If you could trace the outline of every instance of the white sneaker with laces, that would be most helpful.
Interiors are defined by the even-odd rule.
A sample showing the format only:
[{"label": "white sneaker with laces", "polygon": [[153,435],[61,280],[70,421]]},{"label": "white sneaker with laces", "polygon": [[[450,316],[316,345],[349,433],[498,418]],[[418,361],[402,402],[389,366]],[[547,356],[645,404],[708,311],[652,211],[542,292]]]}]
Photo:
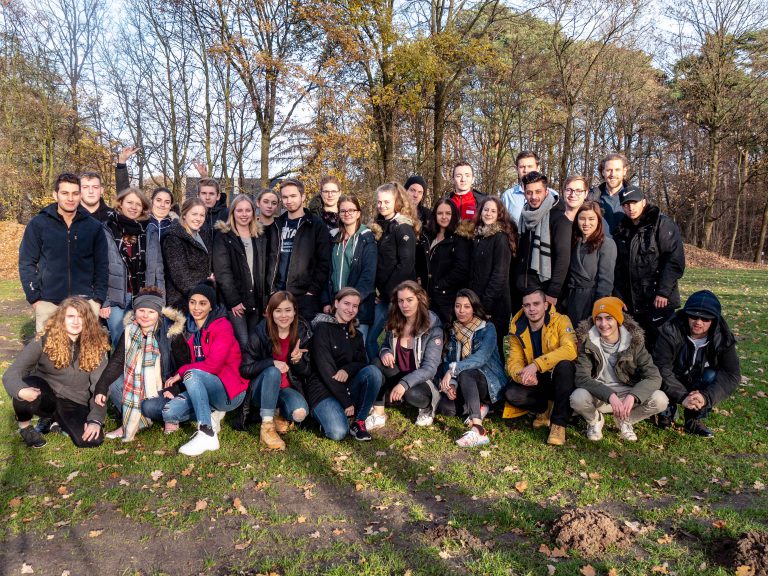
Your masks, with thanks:
[{"label": "white sneaker with laces", "polygon": [[463,434],[455,443],[460,447],[469,448],[481,446],[489,444],[490,440],[487,434],[481,435],[474,426],[473,428]]},{"label": "white sneaker with laces", "polygon": [[220,433],[221,429],[221,421],[225,418],[226,412],[218,410],[213,410],[211,413],[211,426],[215,434]]},{"label": "white sneaker with laces", "polygon": [[432,425],[434,419],[434,415],[431,407],[419,409],[418,415],[415,422],[416,425],[422,427],[427,427]]},{"label": "white sneaker with laces", "polygon": [[586,434],[587,438],[592,441],[600,441],[603,437],[602,430],[605,421],[603,415],[598,411],[598,419],[592,423],[588,423]]},{"label": "white sneaker with laces", "polygon": [[212,437],[199,430],[192,436],[191,440],[179,448],[179,453],[188,456],[197,456],[202,454],[207,451],[213,451],[218,450],[220,446],[217,434],[215,432]]},{"label": "white sneaker with laces", "polygon": [[386,414],[377,414],[374,412],[369,415],[365,420],[365,427],[369,432],[376,429],[382,428],[386,425],[387,418]]},{"label": "white sneaker with laces", "polygon": [[620,438],[624,440],[632,442],[637,441],[637,436],[633,429],[633,425],[627,421],[621,421],[619,424],[619,428]]}]

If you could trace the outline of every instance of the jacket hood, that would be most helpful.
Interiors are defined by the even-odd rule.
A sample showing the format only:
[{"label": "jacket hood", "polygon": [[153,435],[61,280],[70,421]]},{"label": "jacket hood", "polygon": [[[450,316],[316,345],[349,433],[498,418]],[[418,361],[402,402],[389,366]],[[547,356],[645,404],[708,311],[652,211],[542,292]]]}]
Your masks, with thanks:
[{"label": "jacket hood", "polygon": [[[231,232],[236,233],[229,223],[224,221],[219,220],[213,225],[216,230],[225,234]],[[254,237],[259,237],[263,235],[264,231],[263,225],[257,220],[255,221],[256,227],[256,232]]]},{"label": "jacket hood", "polygon": [[640,217],[638,224],[634,224],[630,218],[625,215],[622,221],[622,225],[624,226],[640,228],[656,224],[660,216],[660,208],[657,206],[648,204]]},{"label": "jacket hood", "polygon": [[[164,306],[160,314],[167,319],[171,323],[166,334],[169,339],[183,333],[184,327],[186,322],[186,318],[183,312],[168,306]],[[123,319],[123,326],[126,327],[133,321],[134,315],[134,310],[127,310]]]},{"label": "jacket hood", "polygon": [[503,231],[500,224],[496,222],[490,225],[479,225],[474,228],[474,233],[475,237],[480,238],[485,238],[490,237],[498,233]]},{"label": "jacket hood", "polygon": [[454,233],[458,236],[468,239],[472,239],[474,235],[475,231],[475,226],[473,222],[469,220],[462,220],[457,226]]},{"label": "jacket hood", "polygon": [[378,223],[372,222],[367,225],[370,230],[373,234],[376,241],[379,241],[383,235],[383,229]]},{"label": "jacket hood", "polygon": [[314,328],[318,326],[319,324],[323,323],[338,324],[337,318],[333,315],[322,313],[318,313],[311,322],[311,326]]},{"label": "jacket hood", "polygon": [[[637,347],[641,347],[645,345],[645,338],[643,330],[631,316],[625,313],[622,326],[628,334],[630,338],[630,345]],[[594,326],[594,322],[591,317],[580,322],[576,330],[577,339],[579,344],[585,343],[591,337],[591,330]],[[619,331],[623,334],[624,331]]]}]

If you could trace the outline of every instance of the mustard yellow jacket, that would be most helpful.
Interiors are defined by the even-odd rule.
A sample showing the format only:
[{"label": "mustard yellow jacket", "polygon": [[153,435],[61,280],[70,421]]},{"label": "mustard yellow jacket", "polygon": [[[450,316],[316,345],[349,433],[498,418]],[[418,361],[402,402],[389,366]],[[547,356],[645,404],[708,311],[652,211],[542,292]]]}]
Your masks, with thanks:
[{"label": "mustard yellow jacket", "polygon": [[577,339],[570,320],[567,316],[558,313],[550,307],[545,316],[544,324],[542,328],[542,355],[534,359],[528,320],[521,309],[512,319],[509,330],[510,334],[509,343],[510,350],[506,365],[507,374],[516,382],[521,383],[519,373],[524,367],[533,362],[541,373],[552,371],[559,362],[566,360],[574,361],[577,356]]}]

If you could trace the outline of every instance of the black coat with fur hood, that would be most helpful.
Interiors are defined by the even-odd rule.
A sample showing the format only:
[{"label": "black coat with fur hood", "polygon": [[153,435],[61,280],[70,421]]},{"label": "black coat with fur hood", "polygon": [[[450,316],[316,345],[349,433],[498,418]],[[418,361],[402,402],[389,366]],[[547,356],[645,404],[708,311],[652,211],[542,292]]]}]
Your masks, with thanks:
[{"label": "black coat with fur hood", "polygon": [[475,227],[471,259],[469,287],[478,295],[486,312],[490,317],[497,329],[502,328],[507,333],[511,312],[511,296],[509,282],[509,272],[512,260],[512,254],[507,236],[497,222],[489,226],[482,225]]},{"label": "black coat with fur hood", "polygon": [[433,238],[427,235],[427,280],[426,285],[430,303],[430,309],[437,313],[442,323],[446,325],[451,319],[457,291],[469,285],[470,262],[473,248],[472,241],[475,226],[470,221],[461,221],[454,232],[444,238],[441,242],[430,248]]},{"label": "black coat with fur hood", "polygon": [[369,226],[377,241],[378,252],[377,257],[376,287],[382,302],[389,302],[393,290],[402,282],[406,280],[415,280],[416,249],[417,237],[412,220],[398,213],[388,221],[380,217]]}]

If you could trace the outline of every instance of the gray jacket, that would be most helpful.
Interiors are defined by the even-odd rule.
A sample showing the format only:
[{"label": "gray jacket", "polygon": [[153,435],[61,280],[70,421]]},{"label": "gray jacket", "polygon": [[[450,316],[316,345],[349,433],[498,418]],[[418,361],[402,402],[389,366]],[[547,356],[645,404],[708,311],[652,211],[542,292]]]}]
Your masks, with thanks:
[{"label": "gray jacket", "polygon": [[[106,226],[104,231],[107,237],[108,269],[108,279],[107,298],[104,303],[104,307],[114,306],[125,309],[127,305],[128,294],[127,287],[127,269],[111,232]],[[164,270],[163,261],[159,238],[158,234],[146,234],[146,257],[145,286],[156,286],[165,291]]]}]

